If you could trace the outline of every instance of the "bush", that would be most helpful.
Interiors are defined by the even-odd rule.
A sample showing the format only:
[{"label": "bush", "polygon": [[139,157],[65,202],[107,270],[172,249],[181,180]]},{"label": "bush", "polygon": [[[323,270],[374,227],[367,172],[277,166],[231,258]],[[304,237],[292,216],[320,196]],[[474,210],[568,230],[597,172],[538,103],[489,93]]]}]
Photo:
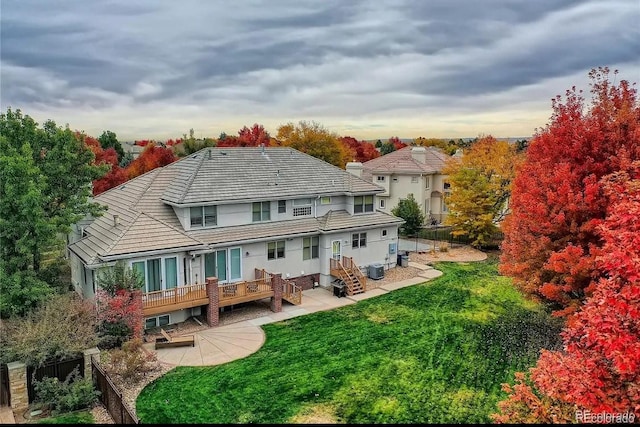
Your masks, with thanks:
[{"label": "bush", "polygon": [[52,411],[52,414],[63,413],[91,407],[98,399],[100,392],[94,389],[93,384],[90,380],[81,378],[77,367],[67,377],[64,382],[55,378],[45,377],[39,381],[34,378],[33,383],[37,401]]},{"label": "bush", "polygon": [[154,371],[158,368],[157,361],[155,354],[146,353],[142,347],[142,340],[138,339],[133,339],[123,344],[121,349],[117,349],[110,352],[104,360],[105,369],[110,375],[121,377],[123,380],[137,382],[141,380],[146,374]]},{"label": "bush", "polygon": [[132,338],[133,330],[123,321],[122,320],[115,322],[105,321],[100,324],[98,328],[99,341],[97,346],[102,350],[106,350],[121,347],[123,343],[130,340]]}]

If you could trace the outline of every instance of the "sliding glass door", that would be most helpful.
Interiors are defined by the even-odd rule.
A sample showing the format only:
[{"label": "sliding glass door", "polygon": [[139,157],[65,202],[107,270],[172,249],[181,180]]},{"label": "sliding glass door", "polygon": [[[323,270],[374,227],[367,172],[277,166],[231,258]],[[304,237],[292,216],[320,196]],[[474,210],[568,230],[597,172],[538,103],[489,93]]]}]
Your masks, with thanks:
[{"label": "sliding glass door", "polygon": [[204,254],[204,270],[205,278],[210,277],[217,277],[219,282],[236,281],[242,279],[241,254],[241,247],[236,248],[224,249]]},{"label": "sliding glass door", "polygon": [[145,284],[144,289],[146,293],[167,289],[171,289],[178,286],[178,268],[177,257],[168,257],[166,258],[154,258],[143,261],[132,262],[131,267],[140,274],[143,279]]}]

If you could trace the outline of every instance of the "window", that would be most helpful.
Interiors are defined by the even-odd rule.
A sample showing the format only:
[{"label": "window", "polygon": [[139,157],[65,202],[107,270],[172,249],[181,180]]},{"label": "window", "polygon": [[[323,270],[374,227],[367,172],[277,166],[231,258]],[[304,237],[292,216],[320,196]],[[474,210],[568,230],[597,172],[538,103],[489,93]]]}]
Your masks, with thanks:
[{"label": "window", "polygon": [[385,176],[377,176],[377,181],[380,182],[384,182],[385,180]]},{"label": "window", "polygon": [[303,239],[303,260],[319,258],[319,237],[307,237]]},{"label": "window", "polygon": [[292,203],[296,206],[309,206],[313,203],[311,203],[311,199],[307,198],[302,198],[304,199],[295,199]]},{"label": "window", "polygon": [[191,227],[202,227],[203,223],[202,207],[191,207],[190,210],[190,221]]},{"label": "window", "polygon": [[148,329],[156,327],[161,327],[169,324],[170,323],[170,319],[168,314],[164,315],[145,319],[145,329]]},{"label": "window", "polygon": [[311,211],[311,206],[306,206],[308,207],[294,207],[293,210],[293,216],[295,217],[300,216],[311,215],[312,209]]},{"label": "window", "polygon": [[414,177],[411,177],[411,182],[414,183],[418,183],[419,179],[420,178],[416,176],[412,176]]},{"label": "window", "polygon": [[267,256],[268,260],[279,259],[285,257],[285,240],[278,240],[280,241],[268,242],[267,246],[268,252]]},{"label": "window", "polygon": [[446,190],[450,189],[450,183],[448,182],[444,182],[443,186],[444,190]]},{"label": "window", "polygon": [[367,237],[366,233],[356,233],[352,234],[352,248],[359,248],[366,247],[366,243]]},{"label": "window", "polygon": [[278,203],[278,213],[286,213],[286,200],[279,200]]},{"label": "window", "polygon": [[430,188],[431,177],[429,176],[425,176],[425,188],[428,189]]},{"label": "window", "polygon": [[326,205],[331,203],[331,197],[321,197],[320,201],[321,205]]},{"label": "window", "polygon": [[190,223],[192,228],[199,227],[206,227],[213,226],[217,225],[217,211],[216,206],[200,206],[196,207],[190,207]]},{"label": "window", "polygon": [[252,205],[253,222],[268,221],[270,220],[270,204],[269,200],[264,202],[254,202]]},{"label": "window", "polygon": [[381,209],[385,209],[385,199],[380,199],[379,202],[379,206]]},{"label": "window", "polygon": [[382,229],[381,234],[382,237],[386,237],[387,235],[387,231],[386,229]]},{"label": "window", "polygon": [[373,195],[368,195],[366,196],[354,196],[354,213],[373,212]]}]

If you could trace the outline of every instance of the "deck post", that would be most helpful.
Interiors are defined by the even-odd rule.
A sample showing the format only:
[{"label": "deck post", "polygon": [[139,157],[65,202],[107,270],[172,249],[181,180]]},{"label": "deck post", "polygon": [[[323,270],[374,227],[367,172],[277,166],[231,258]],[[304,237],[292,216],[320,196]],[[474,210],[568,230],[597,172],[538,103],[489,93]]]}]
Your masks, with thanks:
[{"label": "deck post", "polygon": [[218,277],[206,277],[206,283],[207,295],[209,300],[209,304],[207,306],[207,322],[210,327],[218,326],[219,322],[219,300],[218,281]]},{"label": "deck post", "polygon": [[144,307],[142,294],[142,290],[139,289],[132,291],[131,298],[133,300],[134,306],[139,310],[138,315],[134,317],[134,325],[133,332],[135,338],[142,339],[144,330]]},{"label": "deck post", "polygon": [[282,312],[282,304],[283,286],[284,284],[280,273],[273,273],[271,279],[271,283],[272,289],[274,293],[273,297],[271,297],[271,310],[274,312]]}]

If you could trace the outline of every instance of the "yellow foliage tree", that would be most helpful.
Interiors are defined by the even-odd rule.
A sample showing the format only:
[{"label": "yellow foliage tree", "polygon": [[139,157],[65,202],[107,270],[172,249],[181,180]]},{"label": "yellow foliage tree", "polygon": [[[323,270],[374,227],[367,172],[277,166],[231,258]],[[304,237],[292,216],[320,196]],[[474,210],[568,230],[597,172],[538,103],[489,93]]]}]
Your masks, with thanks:
[{"label": "yellow foliage tree", "polygon": [[320,124],[314,121],[310,122],[304,121],[300,121],[297,125],[290,122],[279,127],[277,133],[277,138],[279,145],[293,148],[341,168],[345,168],[346,163],[354,156],[345,147],[341,142],[338,135],[326,129]]},{"label": "yellow foliage tree", "polygon": [[511,191],[511,182],[515,176],[515,172],[522,159],[522,155],[517,153],[516,146],[505,141],[499,141],[490,135],[481,138],[463,153],[462,157],[454,157],[448,161],[443,171],[448,177],[448,181],[451,185],[451,192],[445,199],[450,212],[445,223],[452,226],[454,235],[465,235],[472,239],[472,246],[480,247],[487,244],[498,229],[498,225],[508,212],[508,202]]}]

